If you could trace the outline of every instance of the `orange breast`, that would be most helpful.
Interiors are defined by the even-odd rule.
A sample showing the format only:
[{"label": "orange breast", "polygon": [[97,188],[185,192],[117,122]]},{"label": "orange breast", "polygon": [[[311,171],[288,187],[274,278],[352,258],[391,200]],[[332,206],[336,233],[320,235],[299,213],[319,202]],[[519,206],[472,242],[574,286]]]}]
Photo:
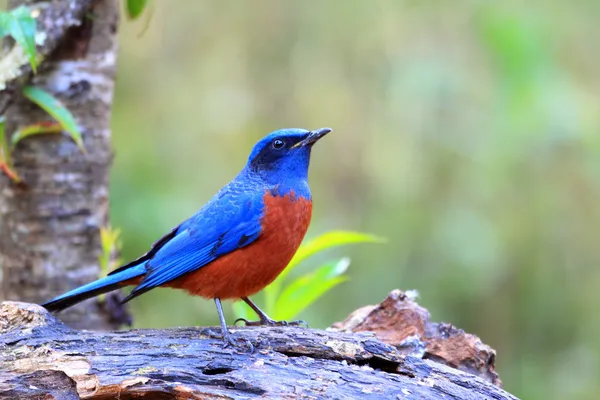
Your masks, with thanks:
[{"label": "orange breast", "polygon": [[167,286],[186,290],[192,294],[208,298],[235,299],[252,295],[263,289],[277,277],[287,265],[300,245],[310,223],[312,208],[311,202],[303,198],[295,198],[293,191],[290,195],[274,197],[268,193],[264,196],[265,214],[261,222],[262,229],[260,237],[253,243],[245,247],[234,251],[189,274],[170,282]]}]

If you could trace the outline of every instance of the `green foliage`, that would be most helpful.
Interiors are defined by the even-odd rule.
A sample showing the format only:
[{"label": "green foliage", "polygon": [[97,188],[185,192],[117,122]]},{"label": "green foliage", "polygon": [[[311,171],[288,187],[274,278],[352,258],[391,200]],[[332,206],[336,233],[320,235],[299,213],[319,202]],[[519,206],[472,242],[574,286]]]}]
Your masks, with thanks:
[{"label": "green foliage", "polygon": [[36,20],[31,16],[31,12],[29,8],[24,6],[20,6],[9,11],[0,11],[0,38],[9,35],[23,48],[28,58],[33,71],[36,72],[37,67],[35,37],[36,29]]},{"label": "green foliage", "polygon": [[11,150],[22,140],[30,136],[41,134],[61,133],[63,129],[61,124],[52,121],[46,121],[24,127],[20,129],[12,135],[11,142]]},{"label": "green foliage", "polygon": [[5,118],[2,116],[0,116],[0,170],[14,182],[19,183],[22,181],[20,177],[16,172],[12,166],[11,153],[6,141],[5,134]]},{"label": "green foliage", "polygon": [[346,257],[336,262],[329,262],[313,271],[298,278],[289,284],[282,292],[277,299],[274,314],[276,319],[281,320],[289,320],[293,318],[327,292],[339,284],[348,280],[347,276],[343,275],[347,270],[350,264],[350,259]]},{"label": "green foliage", "polygon": [[[37,87],[31,86],[26,86],[23,90],[23,94],[30,100],[39,106],[51,115],[55,120],[59,122],[64,130],[68,132],[71,137],[81,150],[81,151],[85,153],[85,149],[83,143],[81,133],[73,116],[69,110],[57,99],[49,93]],[[27,135],[28,136],[37,132],[34,132]],[[48,132],[40,132],[44,134]]]},{"label": "green foliage", "polygon": [[0,170],[11,179],[14,183],[20,183],[21,179],[12,166],[12,159],[11,154],[13,150],[20,141],[30,136],[42,134],[51,134],[60,133],[64,130],[68,132],[70,136],[85,154],[85,149],[83,143],[81,133],[72,115],[60,101],[50,94],[39,88],[31,86],[26,86],[23,90],[23,94],[30,100],[45,110],[58,122],[50,121],[44,121],[23,127],[12,135],[10,146],[6,141],[4,125],[4,116],[1,117],[0,128]]},{"label": "green foliage", "polygon": [[[9,146],[6,140],[4,128],[4,118],[2,117],[0,137],[0,170],[15,183],[20,183],[21,179],[12,166],[11,153],[15,146],[23,139],[33,135],[53,133],[59,133],[66,130],[84,154],[85,152],[81,133],[72,115],[55,97],[41,89],[31,86],[26,86],[23,90],[24,96],[48,112],[58,123],[51,121],[46,121],[23,127],[13,134]],[[10,10],[0,12],[0,38],[9,35],[24,49],[34,73],[37,71],[36,47],[35,41],[36,29],[36,21],[28,7],[22,6]]]},{"label": "green foliage", "polygon": [[[101,248],[102,252],[99,257],[100,272],[100,276],[106,276],[108,273],[121,264],[121,260],[118,256],[122,248],[122,244],[119,238],[120,236],[120,230],[109,226],[100,228]],[[101,295],[100,299],[104,299],[104,295]]]},{"label": "green foliage", "polygon": [[122,244],[119,238],[120,236],[120,230],[109,226],[107,227],[102,227],[100,230],[101,246],[102,252],[99,258],[99,262],[101,270],[101,276],[107,275],[112,270],[121,263],[121,259],[114,257],[121,251]]},{"label": "green foliage", "polygon": [[126,13],[129,19],[137,19],[143,12],[147,6],[150,0],[126,0],[125,9],[126,7]]},{"label": "green foliage", "polygon": [[15,170],[12,164],[12,152],[15,146],[23,139],[30,136],[39,134],[58,133],[62,132],[62,126],[56,122],[50,121],[43,122],[26,126],[20,129],[12,135],[10,146],[5,138],[4,117],[1,117],[2,121],[0,129],[0,170],[11,179],[14,183],[21,183],[22,180]]},{"label": "green foliage", "polygon": [[[316,254],[337,246],[358,243],[382,243],[386,240],[373,235],[349,231],[331,231],[309,241],[301,246],[286,268],[275,281],[270,284],[264,291],[265,300],[264,311],[272,318],[279,320],[288,320],[296,316],[330,290],[341,283],[348,280],[348,277],[343,275],[347,270],[350,264],[350,258],[343,258],[336,262],[329,262],[319,267],[313,271],[300,276],[284,287],[285,280],[288,274],[303,261]],[[238,317],[249,319],[253,317],[253,312],[245,303],[237,302],[232,305]]]},{"label": "green foliage", "polygon": [[[42,108],[58,122],[42,122],[23,127],[12,135],[10,147],[6,141],[3,116],[0,125],[0,170],[14,182],[19,183],[21,179],[12,166],[11,151],[20,141],[30,136],[41,134],[59,133],[65,130],[75,142],[82,152],[86,153],[81,133],[73,116],[67,108],[57,99],[49,93],[39,88],[27,85],[23,90],[23,95]],[[35,36],[36,32],[36,20],[32,17],[31,10],[25,6],[20,6],[8,11],[0,11],[0,39],[9,35],[24,49],[34,73],[37,72],[37,66]],[[127,15],[132,19],[137,18],[148,4],[149,0],[127,0],[126,5]]]}]

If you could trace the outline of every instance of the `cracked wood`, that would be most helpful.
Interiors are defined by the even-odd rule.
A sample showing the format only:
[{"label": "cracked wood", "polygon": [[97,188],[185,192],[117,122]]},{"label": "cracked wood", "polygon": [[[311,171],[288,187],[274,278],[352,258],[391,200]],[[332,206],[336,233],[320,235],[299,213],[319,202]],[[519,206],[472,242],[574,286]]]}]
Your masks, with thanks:
[{"label": "cracked wood", "polygon": [[199,327],[157,330],[135,330],[105,333],[72,330],[37,305],[4,301],[0,307],[0,399],[41,397],[59,399],[78,398],[91,399],[134,398],[195,399],[215,398],[234,399],[274,398],[336,399],[345,398],[378,399],[386,398],[405,399],[516,399],[511,395],[485,380],[435,362],[401,354],[395,347],[380,341],[371,333],[342,333],[292,327],[272,328],[233,328],[234,335],[249,339],[257,349],[253,353],[222,347],[222,340],[213,333],[219,330]]}]

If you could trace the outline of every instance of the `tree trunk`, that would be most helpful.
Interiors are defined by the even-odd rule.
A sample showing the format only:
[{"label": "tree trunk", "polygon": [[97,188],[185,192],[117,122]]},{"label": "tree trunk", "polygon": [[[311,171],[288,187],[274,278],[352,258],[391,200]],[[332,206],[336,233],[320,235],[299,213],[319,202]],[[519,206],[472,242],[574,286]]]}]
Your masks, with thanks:
[{"label": "tree trunk", "polygon": [[[187,328],[101,333],[71,330],[39,306],[4,301],[0,306],[0,399],[139,399],[244,399],[263,398],[286,399],[454,399],[469,400],[480,399],[517,400],[513,396],[487,380],[411,354],[403,354],[400,349],[379,340],[372,332],[346,333],[291,327],[237,328],[233,330],[234,337],[250,341],[256,349],[251,353],[245,348],[223,348],[223,341],[208,328]],[[401,312],[396,314],[395,321],[402,316]]]},{"label": "tree trunk", "polygon": [[[42,135],[28,138],[19,143],[13,154],[14,167],[25,182],[22,187],[14,185],[4,176],[0,177],[0,266],[2,270],[0,298],[40,303],[68,290],[96,279],[99,275],[100,229],[109,223],[108,176],[112,156],[109,126],[113,93],[117,48],[116,33],[118,25],[119,4],[118,0],[97,0],[90,6],[85,6],[86,1],[62,1],[48,2],[42,10],[48,15],[48,8],[80,10],[79,21],[72,22],[66,14],[60,14],[52,21],[38,20],[38,29],[53,29],[52,25],[71,24],[46,60],[40,65],[39,70],[30,83],[49,92],[59,99],[74,116],[81,129],[87,154],[83,153],[67,135]],[[115,320],[106,309],[92,299],[66,311],[60,317],[71,327],[101,330],[116,328],[120,322]],[[20,128],[52,119],[47,113],[23,97],[18,90],[14,90],[6,115],[6,131],[8,137]],[[25,3],[35,6],[36,2],[11,0],[11,8]]]}]

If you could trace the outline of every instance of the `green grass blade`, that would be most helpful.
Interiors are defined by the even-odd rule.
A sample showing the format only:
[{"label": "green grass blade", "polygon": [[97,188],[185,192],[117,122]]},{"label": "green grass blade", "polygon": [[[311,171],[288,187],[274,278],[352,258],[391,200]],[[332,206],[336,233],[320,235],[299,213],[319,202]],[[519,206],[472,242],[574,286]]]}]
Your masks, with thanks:
[{"label": "green grass blade", "polygon": [[328,263],[319,268],[315,271],[302,276],[297,279],[285,288],[277,300],[274,315],[276,320],[288,320],[296,317],[301,312],[317,300],[324,294],[339,284],[350,279],[343,275],[346,271],[351,261],[347,258],[343,258],[335,263]]},{"label": "green grass blade", "polygon": [[26,86],[23,90],[23,94],[30,100],[39,106],[43,109],[62,125],[63,129],[68,132],[73,140],[81,150],[85,154],[85,150],[82,139],[82,135],[76,122],[73,116],[67,108],[57,99],[49,93],[37,87],[31,86]]}]

